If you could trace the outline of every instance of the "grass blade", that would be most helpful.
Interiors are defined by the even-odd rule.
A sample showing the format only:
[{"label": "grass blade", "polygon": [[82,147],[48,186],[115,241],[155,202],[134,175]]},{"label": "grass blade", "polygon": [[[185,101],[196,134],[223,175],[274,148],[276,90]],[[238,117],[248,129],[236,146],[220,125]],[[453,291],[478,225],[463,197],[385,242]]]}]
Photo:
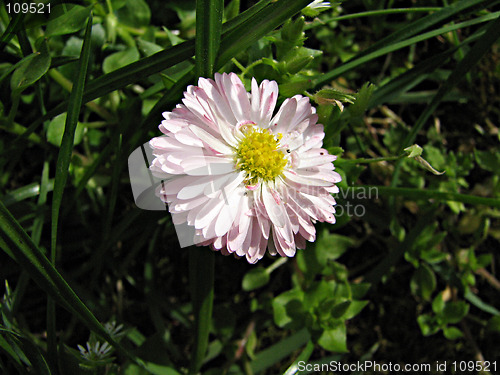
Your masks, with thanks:
[{"label": "grass blade", "polygon": [[407,39],[435,25],[445,21],[455,15],[465,10],[483,3],[484,8],[494,2],[493,0],[462,0],[449,5],[436,12],[422,18],[400,29],[377,42],[365,50],[361,52],[361,56],[365,55],[391,44]]},{"label": "grass blade", "polygon": [[27,234],[4,205],[0,201],[0,248],[3,250],[23,268],[43,290],[62,306],[79,318],[86,326],[123,353],[133,361],[137,362],[136,358],[130,354],[115,341],[87,307],[80,299],[73,290]]},{"label": "grass blade", "polygon": [[221,41],[221,49],[217,60],[216,67],[220,68],[233,57],[259,39],[280,25],[300,11],[311,2],[307,0],[280,0],[270,4],[266,7],[233,30],[224,34]]},{"label": "grass blade", "polygon": [[59,214],[63,193],[68,175],[68,169],[70,164],[76,128],[83,100],[82,100],[90,54],[92,22],[92,14],[88,21],[81,53],[77,79],[71,92],[68,106],[66,122],[56,167],[52,209],[52,234],[51,259],[54,264],[55,260],[55,255],[57,239],[57,230]]},{"label": "grass blade", "polygon": [[[214,254],[207,249],[198,249],[191,247],[189,258],[189,274],[191,286],[191,299],[195,317],[193,329],[195,339],[193,352],[190,365],[189,373],[194,374],[198,373],[202,365],[207,351],[212,317],[214,293]],[[214,66],[220,42],[222,18],[224,5],[222,0],[196,0],[196,9],[195,72],[198,77],[212,77],[214,73]]]},{"label": "grass blade", "polygon": [[193,375],[198,373],[204,360],[208,344],[208,339],[211,321],[214,293],[214,252],[206,248],[198,248],[194,246],[189,249],[189,273],[191,292],[191,297],[193,304],[194,319],[195,343],[191,361],[189,374]]},{"label": "grass blade", "polygon": [[497,18],[500,14],[500,12],[495,12],[475,19],[444,27],[427,32],[408,39],[384,46],[369,53],[361,54],[335,69],[319,76],[315,79],[313,81],[315,87],[321,86],[334,79],[346,72],[374,59],[403,48],[408,47],[422,41],[462,28],[474,25],[480,23],[490,21]]},{"label": "grass blade", "polygon": [[[75,132],[82,103],[82,98],[89,62],[91,41],[92,19],[92,14],[88,19],[84,40],[81,52],[77,78],[70,95],[64,132],[56,166],[53,198],[52,205],[51,248],[50,257],[53,266],[56,260],[57,238],[57,232],[61,202],[68,175],[74,141]],[[50,362],[54,367],[57,362],[57,352],[55,312],[55,303],[49,296],[47,306],[47,325],[48,351],[51,355]]]},{"label": "grass blade", "polygon": [[497,19],[490,22],[484,34],[457,65],[443,85],[439,89],[432,101],[423,112],[400,147],[400,153],[406,147],[410,145],[415,139],[417,134],[430,117],[446,94],[454,87],[458,84],[458,83],[479,61],[486,52],[489,51],[492,45],[500,36],[500,16],[497,15]]},{"label": "grass blade", "polygon": [[196,73],[197,77],[212,77],[214,73],[214,65],[220,43],[222,19],[224,4],[223,0],[196,0],[196,37],[195,41]]}]

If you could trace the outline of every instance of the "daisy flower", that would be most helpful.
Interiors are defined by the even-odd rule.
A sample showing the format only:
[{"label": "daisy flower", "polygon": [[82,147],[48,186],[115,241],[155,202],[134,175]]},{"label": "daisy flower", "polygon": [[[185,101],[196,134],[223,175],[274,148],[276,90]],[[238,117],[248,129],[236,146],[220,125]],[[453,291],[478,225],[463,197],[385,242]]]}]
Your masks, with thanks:
[{"label": "daisy flower", "polygon": [[200,78],[197,86],[189,86],[182,101],[172,112],[163,112],[164,119],[159,127],[164,136],[153,138],[150,142],[155,157],[150,168],[155,176],[165,179],[156,191],[159,197],[168,204],[174,224],[186,224],[195,230],[194,244],[210,246],[226,255],[233,253],[254,263],[263,257],[268,249],[271,255],[294,256],[297,248],[304,249],[307,241],[315,241],[315,221],[335,223],[335,201],[331,194],[339,191],[335,184],[341,180],[332,163],[336,158],[321,147],[324,134],[323,125],[317,123],[318,117],[308,98],[299,95],[286,99],[274,116],[278,93],[277,82],[265,80],[259,85],[252,78],[251,93],[247,92],[241,80],[234,73],[215,74],[215,80]]}]

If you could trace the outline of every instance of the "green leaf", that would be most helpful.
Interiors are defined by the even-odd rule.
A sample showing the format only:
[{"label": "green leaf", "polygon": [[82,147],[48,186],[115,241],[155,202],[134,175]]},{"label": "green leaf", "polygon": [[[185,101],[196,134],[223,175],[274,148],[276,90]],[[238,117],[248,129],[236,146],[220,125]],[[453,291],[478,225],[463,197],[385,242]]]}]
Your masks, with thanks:
[{"label": "green leaf", "polygon": [[254,290],[259,288],[267,284],[270,280],[270,276],[266,269],[260,267],[258,268],[254,268],[247,272],[243,278],[242,282],[242,286],[243,290],[248,291]]},{"label": "green leaf", "polygon": [[117,52],[113,54],[106,57],[103,62],[102,68],[104,73],[109,73],[131,64],[139,59],[140,57],[139,53],[136,47],[129,47],[123,51]]},{"label": "green leaf", "polygon": [[494,317],[490,318],[488,322],[486,327],[488,331],[497,333],[498,335],[500,332],[500,316],[492,316]]},{"label": "green leaf", "polygon": [[467,314],[469,310],[469,306],[466,302],[462,301],[453,301],[446,303],[442,312],[440,316],[444,324],[454,324],[460,322]]},{"label": "green leaf", "polygon": [[302,305],[302,301],[304,297],[304,293],[300,290],[296,289],[292,289],[281,294],[273,299],[272,303],[273,311],[274,321],[276,325],[282,328],[287,326],[294,322],[293,313],[299,314],[303,309]]},{"label": "green leaf", "polygon": [[331,233],[326,229],[324,229],[317,238],[316,243],[316,255],[319,263],[324,266],[329,262],[337,259],[350,247],[355,246],[356,240],[349,237]]},{"label": "green leaf", "polygon": [[[67,115],[68,114],[64,113],[63,114],[56,116],[49,124],[47,131],[47,141],[52,144],[56,146],[60,147],[62,141]],[[83,124],[78,123],[75,131],[74,140],[74,145],[79,144],[83,138],[85,128]]]},{"label": "green leaf", "polygon": [[195,72],[198,77],[212,77],[214,73],[214,67],[221,40],[222,20],[224,5],[224,0],[196,0],[196,30],[195,53],[196,68]]},{"label": "green leaf", "polygon": [[151,11],[147,3],[143,0],[127,0],[124,6],[119,8],[116,12],[119,22],[131,27],[137,28],[146,27],[150,25]]},{"label": "green leaf", "polygon": [[[49,295],[80,319],[92,330],[96,332],[101,337],[126,354],[119,344],[108,334],[106,330],[98,321],[45,256],[1,202],[0,203],[0,249],[3,250],[25,269],[38,285]],[[130,358],[135,358],[129,355]]]},{"label": "green leaf", "polygon": [[154,43],[139,38],[138,40],[137,38],[137,44],[139,48],[140,51],[146,56],[150,56],[164,49],[160,46]]},{"label": "green leaf", "polygon": [[480,167],[486,170],[493,172],[500,170],[500,154],[496,151],[482,151],[474,149],[474,154],[476,161]]},{"label": "green leaf", "polygon": [[452,327],[444,327],[443,329],[443,333],[445,337],[449,340],[455,340],[464,336],[461,330],[455,327],[451,326]]},{"label": "green leaf", "polygon": [[368,107],[373,93],[375,89],[374,85],[369,83],[365,83],[356,95],[356,99],[353,105],[350,106],[348,110],[352,117],[359,117],[363,116]]},{"label": "green leaf", "polygon": [[299,12],[303,8],[309,4],[308,0],[279,0],[268,5],[254,16],[241,24],[238,28],[223,35],[221,42],[221,50],[217,59],[216,67],[221,67],[233,57],[259,39]]},{"label": "green leaf", "polygon": [[11,78],[11,88],[14,93],[19,93],[33,84],[46,74],[50,66],[51,58],[45,42],[43,42],[39,52],[35,53],[34,57],[27,56],[14,72]]},{"label": "green leaf", "polygon": [[353,300],[350,305],[343,317],[343,319],[348,320],[358,315],[369,302],[370,301],[363,301]]},{"label": "green leaf", "polygon": [[340,353],[348,353],[347,347],[346,340],[346,330],[345,323],[343,322],[338,324],[335,328],[323,331],[323,332],[318,340],[318,344],[323,348],[330,351]]},{"label": "green leaf", "polygon": [[262,373],[263,371],[276,364],[288,357],[294,352],[306,344],[311,338],[311,337],[307,329],[301,329],[301,330],[281,340],[277,343],[266,349],[259,352],[251,363],[251,369],[254,374]]},{"label": "green leaf", "polygon": [[435,318],[435,317],[426,314],[418,316],[417,321],[421,330],[422,334],[425,336],[429,336],[434,334],[438,332],[440,328]]},{"label": "green leaf", "polygon": [[287,54],[279,64],[280,69],[292,75],[296,74],[303,69],[307,67],[307,65],[313,61],[315,57],[321,54],[322,52],[302,47],[298,47],[296,46],[289,50]]},{"label": "green leaf", "polygon": [[434,272],[425,264],[421,264],[419,268],[415,271],[413,275],[410,283],[410,287],[414,295],[419,296],[426,300],[430,300],[432,294],[436,287],[436,278]]},{"label": "green leaf", "polygon": [[331,317],[338,319],[342,318],[347,312],[349,308],[351,305],[352,301],[348,300],[348,301],[341,302],[336,304],[331,308],[330,313]]},{"label": "green leaf", "polygon": [[432,305],[432,309],[435,314],[441,314],[444,308],[445,304],[445,302],[443,296],[444,292],[440,292],[433,300]]},{"label": "green leaf", "polygon": [[[301,7],[307,5],[307,0],[282,0],[273,3],[269,0],[262,0],[247,10],[223,25],[223,35],[220,50],[215,69],[222,67],[225,63],[240,51],[255,42],[289,18],[300,11]],[[103,96],[108,93],[156,73],[189,59],[194,53],[194,41],[190,40],[176,45],[114,71],[89,82],[85,91],[83,99],[84,103]],[[40,123],[65,111],[67,103],[62,103],[35,122],[23,136],[27,137]],[[244,41],[245,45],[239,44]]]},{"label": "green leaf", "polygon": [[45,33],[46,36],[64,35],[74,33],[82,29],[85,25],[85,23],[90,14],[90,9],[79,5],[66,4],[54,5],[52,12],[51,13],[51,18],[47,25]]}]

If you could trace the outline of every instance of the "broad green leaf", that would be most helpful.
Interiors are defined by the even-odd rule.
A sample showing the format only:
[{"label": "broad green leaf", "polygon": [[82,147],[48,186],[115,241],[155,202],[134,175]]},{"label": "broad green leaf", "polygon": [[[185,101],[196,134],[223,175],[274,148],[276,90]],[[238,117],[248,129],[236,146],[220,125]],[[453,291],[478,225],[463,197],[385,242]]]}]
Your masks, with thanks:
[{"label": "broad green leaf", "polygon": [[449,340],[455,340],[464,336],[461,330],[455,327],[451,326],[449,327],[444,327],[443,329],[443,333],[445,337]]},{"label": "broad green leaf", "polygon": [[164,49],[160,46],[154,43],[139,38],[138,40],[137,38],[137,44],[140,51],[146,56],[150,56]]},{"label": "broad green leaf", "polygon": [[344,322],[341,322],[334,328],[323,331],[323,332],[318,340],[318,344],[323,348],[330,351],[340,353],[344,353],[348,352],[347,347],[346,328]]},{"label": "broad green leaf", "polygon": [[351,319],[358,315],[369,302],[370,301],[363,301],[353,300],[349,306],[349,307],[343,316],[345,320]]},{"label": "broad green leaf", "polygon": [[440,292],[433,300],[432,305],[432,309],[435,314],[441,314],[444,308],[445,304],[445,302],[443,296],[444,292]]},{"label": "broad green leaf", "polygon": [[[49,124],[47,131],[47,141],[52,144],[56,146],[60,147],[62,141],[65,125],[67,114],[63,112],[63,114],[56,116]],[[75,131],[74,140],[74,145],[79,144],[83,138],[85,128],[83,124],[78,123]]]},{"label": "broad green leaf", "polygon": [[325,228],[318,236],[316,243],[316,255],[319,263],[324,266],[329,262],[337,259],[350,247],[355,246],[356,242],[357,241],[349,237],[331,233]]},{"label": "broad green leaf", "polygon": [[500,333],[500,316],[494,316],[488,321],[487,326],[487,330],[491,332]]},{"label": "broad green leaf", "polygon": [[346,313],[351,305],[352,301],[348,300],[348,301],[341,302],[336,304],[332,306],[331,310],[328,312],[330,313],[331,317],[338,319],[343,318]]},{"label": "broad green leaf", "polygon": [[425,264],[421,264],[419,268],[415,271],[413,275],[410,283],[410,287],[414,295],[419,296],[426,300],[430,300],[432,294],[436,287],[436,278],[434,272]]},{"label": "broad green leaf", "polygon": [[429,336],[434,334],[438,332],[440,328],[440,327],[435,318],[435,317],[428,315],[425,314],[423,315],[418,316],[417,321],[419,325],[421,331],[424,336]]},{"label": "broad green leaf", "polygon": [[486,170],[493,172],[500,170],[500,155],[497,150],[493,151],[481,151],[475,149],[474,154],[476,161],[480,167]]},{"label": "broad green leaf", "polygon": [[287,54],[279,64],[280,69],[292,75],[296,74],[303,69],[307,67],[308,64],[312,62],[315,57],[322,53],[322,52],[302,47],[298,47],[296,46],[289,50]]},{"label": "broad green leaf", "polygon": [[274,320],[275,324],[282,328],[294,322],[293,314],[299,314],[303,311],[302,302],[305,293],[297,289],[293,289],[288,291],[287,291],[274,298],[272,303]]},{"label": "broad green leaf", "polygon": [[3,74],[0,78],[0,83],[6,78],[15,70],[20,66],[24,64],[28,61],[40,55],[36,53],[32,53],[19,61],[15,64],[11,65],[8,69],[5,69]]},{"label": "broad green leaf", "polygon": [[45,42],[41,46],[40,51],[36,53],[33,58],[25,58],[24,60],[17,68],[14,72],[11,78],[11,88],[13,92],[18,93],[22,91],[33,84],[46,74],[51,64],[51,58]]},{"label": "broad green leaf", "polygon": [[119,21],[124,24],[136,28],[144,27],[150,25],[151,11],[146,1],[142,0],[127,0],[124,5],[117,10],[116,13]]},{"label": "broad green leaf", "polygon": [[66,4],[54,5],[52,12],[51,13],[51,18],[47,25],[45,33],[46,36],[64,35],[74,33],[82,29],[85,25],[86,21],[90,14],[90,9],[79,5]]},{"label": "broad green leaf", "polygon": [[452,301],[446,303],[440,316],[444,324],[454,324],[460,322],[467,314],[469,310],[469,306],[466,302],[462,301]]},{"label": "broad green leaf", "polygon": [[102,68],[104,73],[109,73],[113,71],[117,70],[130,64],[138,60],[140,56],[137,48],[133,47],[129,47],[123,51],[117,52],[111,55],[106,57],[103,62]]},{"label": "broad green leaf", "polygon": [[260,267],[258,268],[253,268],[243,276],[242,285],[243,290],[248,291],[254,290],[259,288],[267,284],[270,280],[270,276],[266,269]]}]

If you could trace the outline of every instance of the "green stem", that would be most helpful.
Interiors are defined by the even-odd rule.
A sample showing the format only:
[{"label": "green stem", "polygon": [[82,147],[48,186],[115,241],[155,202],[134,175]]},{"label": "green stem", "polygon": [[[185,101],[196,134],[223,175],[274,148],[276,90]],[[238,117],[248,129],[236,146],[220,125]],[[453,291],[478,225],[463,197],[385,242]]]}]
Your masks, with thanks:
[{"label": "green stem", "polygon": [[214,293],[214,252],[205,248],[193,247],[189,249],[189,272],[192,302],[194,317],[194,333],[195,339],[193,355],[192,355],[189,374],[193,375],[198,373],[203,363],[207,349],[212,313]]},{"label": "green stem", "polygon": [[375,188],[380,195],[393,197],[398,196],[402,196],[413,200],[432,199],[440,201],[454,201],[469,204],[475,204],[484,205],[490,207],[500,208],[500,199],[496,198],[482,197],[473,195],[450,192],[445,192],[433,190],[413,188],[405,188],[382,186],[359,186],[350,188],[353,189],[353,195],[356,196],[358,190],[360,194],[362,191],[366,192],[366,189],[371,189]]},{"label": "green stem", "polygon": [[366,17],[378,16],[382,16],[392,14],[410,13],[438,11],[442,9],[441,7],[417,7],[415,8],[404,8],[388,9],[369,11],[362,12],[340,16],[336,16],[322,21],[322,22],[327,23],[334,21],[337,21],[351,19]]},{"label": "green stem", "polygon": [[408,153],[407,155],[406,153],[399,156],[382,157],[374,158],[366,159],[368,158],[348,159],[342,159],[338,161],[339,165],[344,163],[355,164],[359,164],[372,163],[384,161],[393,161],[408,157]]},{"label": "green stem", "polygon": [[14,92],[12,96],[12,105],[8,115],[6,127],[8,128],[12,128],[13,126],[18,107],[20,102],[21,94],[20,92]]}]

